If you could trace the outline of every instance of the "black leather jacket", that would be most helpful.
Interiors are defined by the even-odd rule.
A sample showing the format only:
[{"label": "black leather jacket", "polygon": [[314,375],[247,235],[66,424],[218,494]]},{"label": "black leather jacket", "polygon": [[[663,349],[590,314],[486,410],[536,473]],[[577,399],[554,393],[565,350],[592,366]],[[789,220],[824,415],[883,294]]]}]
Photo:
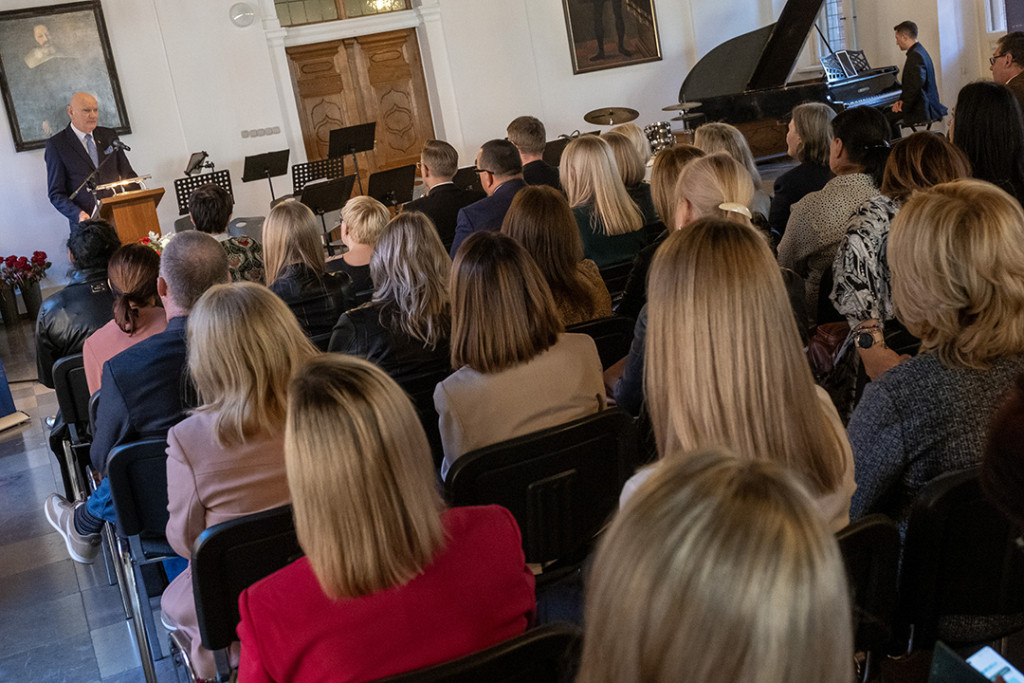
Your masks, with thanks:
[{"label": "black leather jacket", "polygon": [[297,263],[285,266],[277,279],[270,287],[292,310],[304,331],[320,348],[325,348],[328,336],[341,315],[355,304],[350,277],[343,273],[329,273],[319,276],[304,264]]},{"label": "black leather jacket", "polygon": [[36,323],[36,356],[39,381],[49,388],[53,388],[52,367],[56,361],[66,356],[81,353],[86,338],[113,318],[113,298],[107,283],[107,273],[106,268],[73,271],[67,287],[47,298],[42,304]]},{"label": "black leather jacket", "polygon": [[333,331],[328,350],[363,357],[380,367],[401,385],[411,378],[436,370],[448,369],[450,365],[450,353],[448,339],[433,349],[428,348],[420,341],[400,332],[393,332],[380,324],[380,304],[369,303],[350,310],[339,319]]}]

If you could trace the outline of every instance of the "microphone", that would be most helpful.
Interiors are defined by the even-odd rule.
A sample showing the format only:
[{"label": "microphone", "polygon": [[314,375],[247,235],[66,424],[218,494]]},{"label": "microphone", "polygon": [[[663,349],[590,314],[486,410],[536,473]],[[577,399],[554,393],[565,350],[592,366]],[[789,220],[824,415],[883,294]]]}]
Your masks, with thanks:
[{"label": "microphone", "polygon": [[115,138],[110,145],[116,150],[131,151],[131,148],[120,140],[119,138]]}]

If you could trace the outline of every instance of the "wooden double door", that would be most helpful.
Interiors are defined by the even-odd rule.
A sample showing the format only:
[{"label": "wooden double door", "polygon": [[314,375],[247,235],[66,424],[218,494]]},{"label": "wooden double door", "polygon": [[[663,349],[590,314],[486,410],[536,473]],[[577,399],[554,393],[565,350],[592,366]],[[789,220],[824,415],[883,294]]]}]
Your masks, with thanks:
[{"label": "wooden double door", "polygon": [[[423,143],[434,136],[434,132],[416,34],[413,28],[287,48],[307,156],[310,161],[327,158],[330,130],[376,120],[375,150],[357,155],[364,186],[369,173],[418,162]],[[354,171],[346,160],[346,174]]]}]

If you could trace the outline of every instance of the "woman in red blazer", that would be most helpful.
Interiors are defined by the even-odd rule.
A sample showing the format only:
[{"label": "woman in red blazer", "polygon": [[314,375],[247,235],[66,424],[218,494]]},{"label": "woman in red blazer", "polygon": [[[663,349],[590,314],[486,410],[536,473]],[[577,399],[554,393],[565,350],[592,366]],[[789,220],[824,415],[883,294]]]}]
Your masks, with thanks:
[{"label": "woman in red blazer", "polygon": [[242,650],[239,677],[244,683],[268,681],[368,681],[461,657],[524,632],[535,610],[533,574],[526,568],[518,527],[508,510],[495,506],[446,509],[438,493],[429,445],[413,406],[397,384],[376,366],[355,357],[331,354],[314,359],[298,372],[290,387],[285,442],[285,459],[298,537],[306,556],[248,588],[240,597]]}]

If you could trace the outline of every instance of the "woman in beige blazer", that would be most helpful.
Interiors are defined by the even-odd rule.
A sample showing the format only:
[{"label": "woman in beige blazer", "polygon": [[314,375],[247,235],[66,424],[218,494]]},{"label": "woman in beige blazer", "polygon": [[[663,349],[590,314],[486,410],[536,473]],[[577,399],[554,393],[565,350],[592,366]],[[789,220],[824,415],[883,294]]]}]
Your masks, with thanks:
[{"label": "woman in beige blazer", "polygon": [[[291,502],[286,478],[283,446],[287,385],[293,370],[316,353],[289,308],[266,287],[250,283],[214,286],[197,302],[188,319],[189,369],[203,405],[168,433],[167,480],[170,518],[165,532],[169,543],[178,554],[189,559],[194,541],[206,527]],[[189,566],[166,588],[161,601],[164,622],[189,638],[191,662],[200,677],[214,678],[217,670],[211,653],[201,648]]]}]

